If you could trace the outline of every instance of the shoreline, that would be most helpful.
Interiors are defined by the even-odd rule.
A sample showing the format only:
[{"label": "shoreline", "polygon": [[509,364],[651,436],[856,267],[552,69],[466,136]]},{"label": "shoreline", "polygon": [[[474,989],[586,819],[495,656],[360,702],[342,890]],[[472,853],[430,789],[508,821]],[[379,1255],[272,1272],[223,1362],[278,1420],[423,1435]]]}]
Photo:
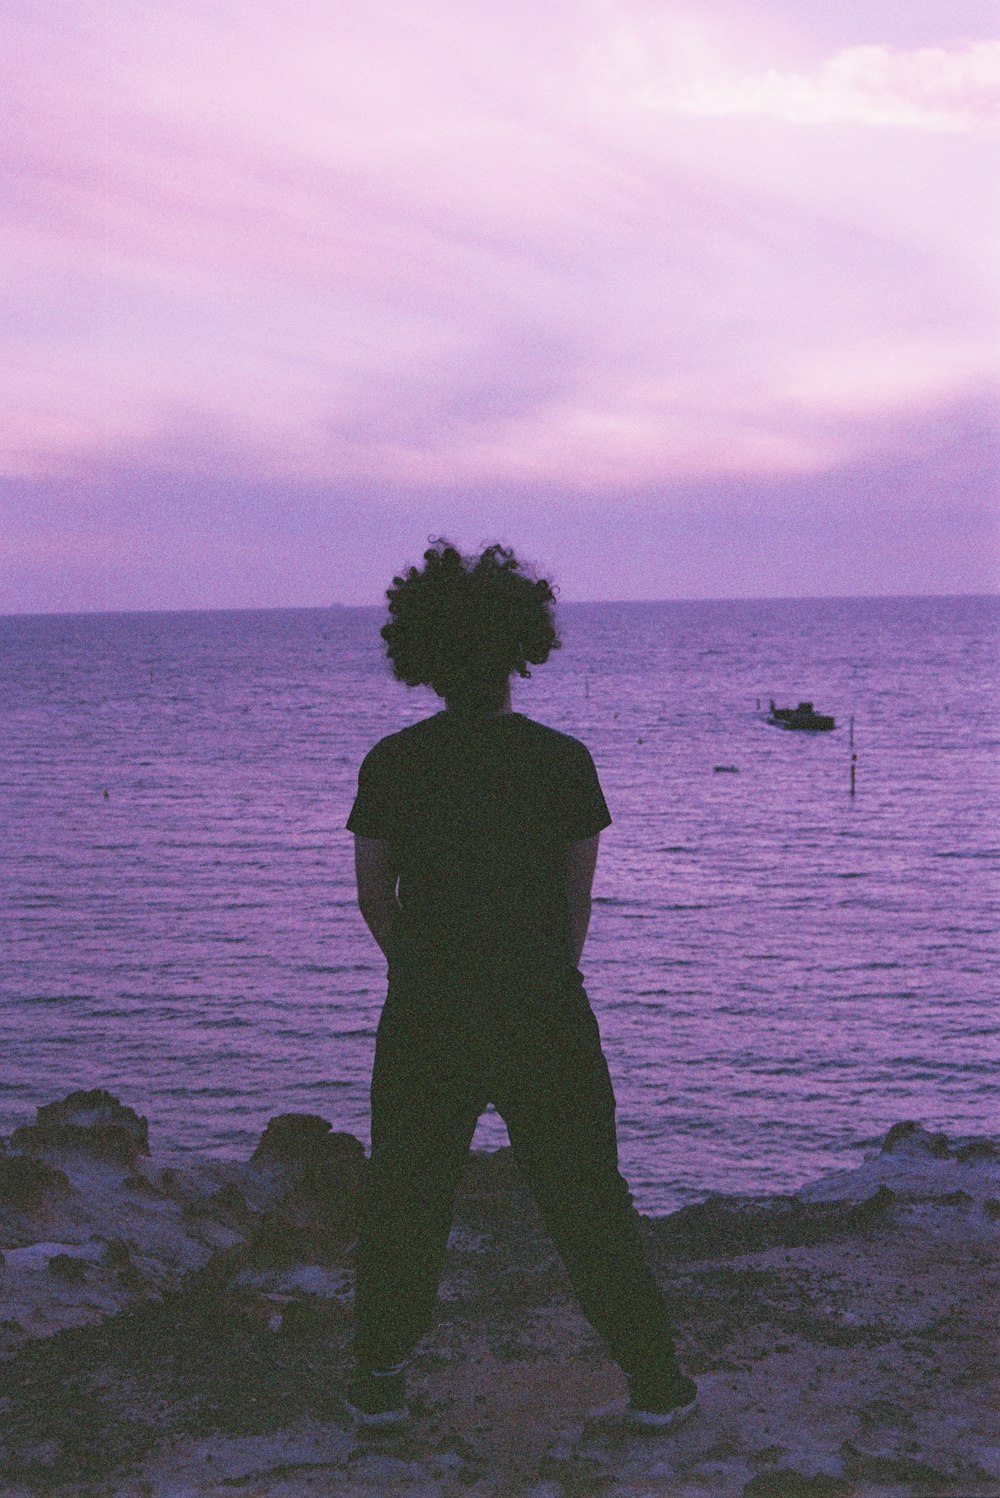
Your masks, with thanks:
[{"label": "shoreline", "polygon": [[412,1427],[393,1436],[356,1435],[341,1404],[349,1369],[354,1235],[366,1161],[361,1143],[309,1114],[273,1118],[248,1161],[211,1159],[166,1166],[149,1149],[149,1124],[107,1092],[88,1092],[39,1108],[37,1122],[16,1131],[0,1153],[0,1486],[3,1496],[265,1494],[272,1498],[390,1493],[575,1498],[576,1494],[786,1498],[1000,1495],[1000,1344],[988,1311],[1000,1298],[1000,1139],[933,1135],[915,1123],[897,1123],[858,1167],[830,1172],[786,1195],[713,1195],[662,1217],[642,1217],[648,1255],[674,1315],[681,1364],[699,1381],[700,1412],[674,1435],[638,1436],[621,1423],[625,1381],[576,1307],[565,1275],[506,1149],[471,1154],[456,1210],[435,1325],[411,1362]]},{"label": "shoreline", "polygon": [[[814,1180],[859,1168],[873,1151],[877,1153],[888,1129],[897,1121],[891,1115],[881,1129],[874,1123],[845,1141],[829,1141],[800,1151],[795,1169],[789,1168],[786,1158],[770,1160],[762,1154],[754,1170],[739,1178],[735,1146],[730,1147],[733,1158],[724,1158],[714,1183],[708,1170],[700,1175],[696,1184],[644,1178],[634,1156],[630,1165],[627,1154],[634,1141],[628,1138],[620,1106],[616,1108],[621,1170],[640,1216],[654,1221],[715,1195],[743,1197],[796,1193]],[[238,1135],[180,1142],[174,1137],[161,1137],[170,1121],[158,1123],[154,1153],[157,1167],[184,1170],[202,1165],[224,1167],[247,1162],[267,1128],[267,1114],[263,1113],[259,1128],[243,1127]],[[506,1127],[499,1115],[484,1113],[479,1120],[490,1119],[493,1131],[479,1134],[470,1149],[471,1154],[495,1154],[509,1147]],[[11,1141],[37,1107],[26,1100],[0,1118],[0,1160],[3,1156],[4,1140]],[[967,1119],[934,1124],[946,1134],[956,1148],[981,1136],[970,1130]],[[338,1108],[339,1121],[330,1123],[331,1132],[352,1134],[367,1152],[370,1147],[368,1134]],[[155,1101],[150,1106],[133,1087],[127,1095],[134,1110],[147,1108],[150,1120],[155,1114]],[[690,1135],[690,1151],[698,1149],[698,1136]],[[753,1177],[766,1175],[771,1184],[763,1186]],[[776,1185],[771,1164],[782,1171]],[[296,1110],[295,1116],[317,1116]],[[82,1093],[88,1090],[84,1085],[73,1089]]]}]

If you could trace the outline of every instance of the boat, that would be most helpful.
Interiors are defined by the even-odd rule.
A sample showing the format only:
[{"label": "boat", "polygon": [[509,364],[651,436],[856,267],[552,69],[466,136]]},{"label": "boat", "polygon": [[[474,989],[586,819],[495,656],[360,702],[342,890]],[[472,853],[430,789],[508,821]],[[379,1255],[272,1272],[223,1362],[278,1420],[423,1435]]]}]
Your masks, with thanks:
[{"label": "boat", "polygon": [[769,716],[767,720],[770,724],[791,730],[816,731],[832,731],[836,726],[834,717],[816,712],[811,702],[803,701],[795,708],[779,708],[771,698]]}]

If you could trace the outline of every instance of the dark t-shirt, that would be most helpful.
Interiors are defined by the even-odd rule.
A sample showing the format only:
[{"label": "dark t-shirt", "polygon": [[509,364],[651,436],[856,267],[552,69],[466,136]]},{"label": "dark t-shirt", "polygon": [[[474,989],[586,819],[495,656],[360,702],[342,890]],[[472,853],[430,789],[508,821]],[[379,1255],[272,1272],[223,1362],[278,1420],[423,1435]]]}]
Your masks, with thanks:
[{"label": "dark t-shirt", "polygon": [[361,764],[357,797],[346,826],[357,835],[388,840],[399,876],[400,925],[397,956],[404,966],[442,970],[552,967],[567,964],[569,930],[565,875],[565,844],[590,837],[609,825],[611,820],[589,750],[580,741],[513,712],[472,723],[445,711],[379,741]]}]

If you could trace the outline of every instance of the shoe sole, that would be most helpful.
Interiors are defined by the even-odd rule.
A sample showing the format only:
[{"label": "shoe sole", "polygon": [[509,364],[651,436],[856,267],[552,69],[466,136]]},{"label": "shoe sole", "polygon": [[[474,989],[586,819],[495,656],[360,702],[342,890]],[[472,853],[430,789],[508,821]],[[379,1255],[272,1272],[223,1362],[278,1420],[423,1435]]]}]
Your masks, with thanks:
[{"label": "shoe sole", "polygon": [[639,1410],[629,1410],[627,1414],[628,1423],[645,1429],[656,1430],[667,1430],[674,1429],[696,1412],[699,1407],[698,1400],[694,1399],[689,1404],[677,1407],[663,1414]]}]

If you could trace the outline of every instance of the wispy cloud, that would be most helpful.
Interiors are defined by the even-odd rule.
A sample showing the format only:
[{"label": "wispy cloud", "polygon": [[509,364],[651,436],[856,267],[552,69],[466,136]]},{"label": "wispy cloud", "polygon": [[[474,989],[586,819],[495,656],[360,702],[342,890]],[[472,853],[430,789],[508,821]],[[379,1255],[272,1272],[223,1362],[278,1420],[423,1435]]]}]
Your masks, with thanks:
[{"label": "wispy cloud", "polygon": [[835,53],[810,73],[774,70],[737,77],[711,75],[662,91],[650,84],[642,92],[648,104],[686,115],[716,117],[761,116],[797,124],[816,125],[845,123],[935,131],[961,131],[1000,123],[1000,42],[980,41],[950,48],[928,47],[906,51],[882,45],[848,47]]}]

